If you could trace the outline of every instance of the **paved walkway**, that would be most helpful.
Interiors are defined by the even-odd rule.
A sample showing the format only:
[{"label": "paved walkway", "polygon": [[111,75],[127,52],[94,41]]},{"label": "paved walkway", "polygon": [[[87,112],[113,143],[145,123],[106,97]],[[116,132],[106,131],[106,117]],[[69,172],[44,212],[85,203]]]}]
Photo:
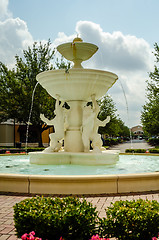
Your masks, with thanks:
[{"label": "paved walkway", "polygon": [[132,142],[128,141],[130,142],[126,142],[112,147],[110,148],[113,149],[120,150],[121,153],[125,153],[125,149],[148,149],[152,148],[152,146],[148,144],[145,140],[132,140]]},{"label": "paved walkway", "polygon": [[[27,198],[26,196],[6,195],[2,194],[4,195],[0,195],[0,240],[14,240],[18,239],[16,236],[14,225],[13,214],[13,206],[17,203]],[[96,206],[100,217],[104,217],[105,215],[105,209],[112,204],[110,203],[119,200],[128,200],[139,199],[139,198],[143,199],[156,200],[159,202],[159,192],[156,193],[147,193],[139,195],[139,194],[134,195],[130,195],[110,196],[101,196],[87,197],[86,199],[94,205],[92,206]]]}]

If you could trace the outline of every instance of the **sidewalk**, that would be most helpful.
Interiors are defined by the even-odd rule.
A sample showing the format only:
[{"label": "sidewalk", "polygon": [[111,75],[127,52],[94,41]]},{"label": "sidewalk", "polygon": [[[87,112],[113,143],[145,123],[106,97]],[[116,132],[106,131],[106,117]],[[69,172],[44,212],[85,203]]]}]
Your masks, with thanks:
[{"label": "sidewalk", "polygon": [[[19,196],[12,194],[14,195],[0,195],[0,240],[16,240],[18,239],[15,234],[14,222],[13,217],[14,212],[13,211],[13,206],[17,203],[29,197],[24,196]],[[155,192],[157,193],[140,194],[128,195],[108,196],[100,196],[86,197],[86,200],[90,202],[95,206],[96,206],[100,217],[104,217],[105,215],[105,209],[112,204],[110,203],[113,202],[120,200],[135,200],[140,198],[142,199],[157,200],[159,203],[159,192]]]},{"label": "sidewalk", "polygon": [[145,140],[132,140],[132,142],[128,141],[130,142],[126,142],[112,147],[109,149],[116,150],[120,150],[121,153],[125,153],[125,150],[128,149],[148,149],[152,148],[152,146],[148,144]]}]

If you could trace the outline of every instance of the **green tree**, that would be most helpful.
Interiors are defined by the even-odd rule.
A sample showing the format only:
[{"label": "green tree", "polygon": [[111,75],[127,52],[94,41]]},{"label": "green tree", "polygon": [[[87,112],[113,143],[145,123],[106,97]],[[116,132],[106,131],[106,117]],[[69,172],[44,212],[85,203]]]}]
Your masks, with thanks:
[{"label": "green tree", "polygon": [[125,125],[123,121],[119,118],[118,120],[118,124],[120,129],[118,133],[119,136],[126,137],[130,137],[130,131],[128,127],[126,126]]},{"label": "green tree", "polygon": [[[0,102],[1,100],[0,109],[0,122],[9,119],[14,119],[27,125],[30,110],[31,106],[32,98],[33,91],[36,86],[36,89],[34,97],[34,102],[30,122],[34,127],[36,134],[38,138],[39,146],[42,146],[42,142],[41,133],[49,127],[41,121],[40,117],[40,113],[42,113],[48,118],[54,118],[55,99],[52,98],[40,84],[36,85],[37,84],[36,75],[44,71],[53,69],[53,66],[51,65],[51,61],[54,57],[54,50],[51,50],[51,42],[49,41],[45,44],[35,42],[32,47],[28,47],[28,49],[23,51],[23,58],[15,55],[16,61],[15,69],[10,70],[2,63],[0,63]],[[63,60],[57,64],[58,68],[64,68],[68,67]]]},{"label": "green tree", "polygon": [[154,54],[156,58],[156,64],[158,64],[154,66],[154,71],[149,73],[149,77],[150,79],[151,80],[147,81],[147,100],[144,106],[143,105],[143,110],[141,114],[141,119],[145,133],[149,135],[147,136],[159,135],[159,69],[158,65],[159,61],[159,47],[157,43],[155,43],[154,46],[155,51]]},{"label": "green tree", "polygon": [[98,103],[100,106],[100,111],[98,117],[99,119],[103,121],[108,116],[110,116],[111,119],[109,123],[104,127],[99,127],[99,133],[101,134],[105,134],[111,136],[129,136],[129,131],[128,127],[126,127],[121,119],[116,114],[117,108],[116,110],[115,104],[112,99],[109,95],[105,95],[105,96],[101,98],[98,102]]}]

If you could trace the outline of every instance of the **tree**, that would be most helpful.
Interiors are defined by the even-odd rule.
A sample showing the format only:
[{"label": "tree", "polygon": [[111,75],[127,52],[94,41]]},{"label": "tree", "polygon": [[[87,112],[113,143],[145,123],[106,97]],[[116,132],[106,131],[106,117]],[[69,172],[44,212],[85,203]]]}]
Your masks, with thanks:
[{"label": "tree", "polygon": [[156,64],[154,67],[154,71],[149,73],[149,78],[152,80],[148,81],[147,82],[147,100],[144,106],[143,105],[143,110],[141,114],[141,119],[143,126],[144,131],[149,135],[147,136],[159,135],[159,69],[158,65],[159,61],[159,47],[157,43],[155,43],[154,46],[155,51],[154,54],[156,58],[156,60],[157,65]]},{"label": "tree", "polygon": [[99,127],[99,133],[104,134],[111,136],[129,136],[129,131],[128,127],[126,127],[121,119],[116,114],[117,109],[116,108],[114,103],[112,99],[109,95],[105,95],[105,96],[101,98],[98,102],[98,103],[100,106],[100,111],[98,117],[99,119],[103,121],[108,116],[110,116],[111,119],[109,123],[104,127]]},{"label": "tree", "polygon": [[[16,62],[15,69],[9,70],[4,64],[0,62],[0,102],[1,100],[0,109],[0,122],[9,119],[14,119],[27,125],[31,106],[32,98],[33,91],[36,85],[36,87],[34,98],[34,102],[30,122],[34,127],[38,138],[39,146],[42,146],[42,142],[41,133],[49,127],[41,121],[40,117],[40,113],[44,114],[48,118],[54,118],[55,99],[52,98],[40,84],[37,85],[36,75],[41,72],[53,69],[53,67],[50,62],[54,57],[54,50],[51,50],[51,44],[49,40],[46,44],[39,43],[39,44],[35,42],[32,47],[28,47],[28,50],[23,50],[23,60],[20,56],[15,56]],[[61,63],[58,63],[58,68],[64,68],[68,67],[62,60]]]}]

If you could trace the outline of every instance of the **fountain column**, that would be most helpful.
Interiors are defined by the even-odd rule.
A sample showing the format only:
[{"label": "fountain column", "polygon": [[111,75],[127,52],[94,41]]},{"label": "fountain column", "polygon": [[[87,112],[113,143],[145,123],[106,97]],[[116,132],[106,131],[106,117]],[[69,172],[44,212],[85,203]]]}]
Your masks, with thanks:
[{"label": "fountain column", "polygon": [[67,122],[68,126],[65,132],[64,139],[64,148],[66,152],[83,152],[84,150],[84,148],[82,140],[82,134],[81,130],[82,124],[83,108],[86,103],[85,101],[67,101],[67,102],[70,107],[70,108],[67,112]]}]

